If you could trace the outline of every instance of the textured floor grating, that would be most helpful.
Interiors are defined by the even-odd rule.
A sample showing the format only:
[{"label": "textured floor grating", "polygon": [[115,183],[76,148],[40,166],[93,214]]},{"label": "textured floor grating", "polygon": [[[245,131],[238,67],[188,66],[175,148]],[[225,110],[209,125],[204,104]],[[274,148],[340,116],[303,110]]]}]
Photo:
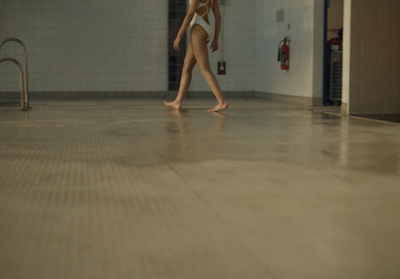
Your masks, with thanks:
[{"label": "textured floor grating", "polygon": [[400,125],[343,118],[279,104],[249,100],[232,100],[230,109],[222,114],[211,114],[204,111],[215,103],[210,100],[187,100],[181,112],[169,110],[158,100],[59,101],[32,101],[33,111],[21,113],[14,108],[0,108],[0,278],[26,279],[69,278],[77,279],[184,278],[399,278],[399,245]]}]

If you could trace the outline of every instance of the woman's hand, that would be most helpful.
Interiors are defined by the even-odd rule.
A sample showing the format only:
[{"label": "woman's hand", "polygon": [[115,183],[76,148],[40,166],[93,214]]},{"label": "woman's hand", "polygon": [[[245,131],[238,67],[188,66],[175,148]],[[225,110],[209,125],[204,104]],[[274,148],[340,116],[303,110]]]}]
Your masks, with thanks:
[{"label": "woman's hand", "polygon": [[173,46],[176,51],[179,51],[180,49],[179,44],[182,39],[182,37],[178,36],[177,36],[174,42]]},{"label": "woman's hand", "polygon": [[219,44],[218,40],[214,40],[213,43],[212,43],[210,48],[212,51],[213,52],[217,51],[219,48]]}]

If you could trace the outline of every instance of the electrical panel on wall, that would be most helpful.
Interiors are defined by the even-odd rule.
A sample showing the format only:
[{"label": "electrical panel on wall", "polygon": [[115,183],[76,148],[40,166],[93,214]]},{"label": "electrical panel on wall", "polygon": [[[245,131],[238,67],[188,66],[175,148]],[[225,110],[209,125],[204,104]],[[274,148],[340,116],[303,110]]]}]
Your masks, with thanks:
[{"label": "electrical panel on wall", "polygon": [[277,23],[282,22],[284,22],[284,10],[283,8],[278,10],[277,9],[276,16],[276,21]]}]

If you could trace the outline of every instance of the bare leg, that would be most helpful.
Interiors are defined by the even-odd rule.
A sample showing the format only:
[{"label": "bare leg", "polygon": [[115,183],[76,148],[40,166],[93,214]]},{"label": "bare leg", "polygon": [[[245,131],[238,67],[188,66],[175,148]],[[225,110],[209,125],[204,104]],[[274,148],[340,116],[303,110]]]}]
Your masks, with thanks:
[{"label": "bare leg", "polygon": [[175,100],[171,102],[168,102],[164,100],[165,105],[179,110],[181,107],[182,102],[188,90],[192,77],[192,71],[196,63],[196,60],[194,56],[192,46],[190,45],[188,49],[185,57],[179,89],[178,94]]},{"label": "bare leg", "polygon": [[212,73],[210,65],[206,39],[207,39],[208,35],[202,26],[198,25],[194,25],[192,28],[191,37],[191,45],[193,49],[194,57],[195,57],[200,68],[200,70],[215,96],[218,102],[217,106],[207,111],[210,112],[217,112],[228,108],[228,104],[224,98],[223,94],[220,88],[217,80],[214,74]]}]

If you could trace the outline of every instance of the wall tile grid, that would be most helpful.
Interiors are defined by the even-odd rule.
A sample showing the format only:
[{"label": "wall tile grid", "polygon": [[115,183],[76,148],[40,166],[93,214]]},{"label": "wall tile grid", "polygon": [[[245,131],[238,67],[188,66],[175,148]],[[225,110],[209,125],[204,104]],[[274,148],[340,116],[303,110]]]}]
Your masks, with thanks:
[{"label": "wall tile grid", "polygon": [[177,91],[179,87],[183,65],[184,60],[187,48],[186,35],[184,35],[180,44],[180,51],[174,51],[173,44],[175,40],[182,23],[186,15],[187,9],[187,5],[186,0],[169,0],[168,3],[168,91]]},{"label": "wall tile grid", "polygon": [[[160,91],[175,90],[180,79],[181,65],[177,61],[177,67],[171,64],[171,41],[176,35],[177,30],[169,32],[170,2],[179,2],[180,0],[160,1],[156,0],[80,1],[67,0],[17,1],[0,0],[2,5],[1,28],[1,38],[12,36],[18,37],[28,45],[29,59],[30,91]],[[221,6],[223,21],[219,52],[210,53],[210,61],[213,72],[217,74],[217,62],[223,60],[227,62],[227,75],[217,75],[222,91],[256,91],[307,97],[311,97],[313,88],[313,54],[314,6],[315,0],[296,1],[292,0],[275,1],[271,0],[225,0],[226,4]],[[278,43],[285,36],[292,36],[290,72],[281,71],[277,57]],[[17,69],[8,70],[14,65],[2,65],[0,83],[2,90],[19,91]],[[196,66],[189,91],[205,92],[210,90]],[[2,54],[18,56],[20,51],[10,43],[3,48]],[[276,23],[276,10],[285,8],[285,22]],[[182,50],[177,56],[183,60],[186,51]],[[183,15],[182,9],[177,8],[177,15]],[[210,21],[214,27],[214,18],[211,14]],[[291,30],[287,29],[287,23],[291,23]],[[180,24],[184,17],[179,17]]]},{"label": "wall tile grid", "polygon": [[[7,91],[7,89],[11,89],[13,91],[20,91],[20,86],[19,71],[17,67],[10,62],[4,62],[0,64],[0,91]],[[8,21],[6,17],[5,6],[5,1],[1,0],[0,3],[0,42],[5,38],[3,29],[8,27],[12,28],[13,22]],[[17,56],[17,52],[13,47],[6,52],[4,51],[7,46],[6,44],[0,51],[0,57],[7,57],[22,58],[22,55]],[[24,59],[17,59],[22,63]]]},{"label": "wall tile grid", "polygon": [[[254,16],[256,9],[255,0],[227,0],[225,5],[220,6],[222,21],[222,27],[221,32],[219,50],[213,53],[210,52],[210,62],[212,70],[219,82],[222,91],[254,91],[254,69],[255,51],[254,53],[255,42],[254,44],[256,34]],[[211,91],[200,72],[199,68],[196,66],[193,72],[192,83],[188,91]],[[218,61],[225,60],[227,64],[226,71],[226,75],[217,75],[217,69]],[[209,17],[211,25],[215,28],[215,20],[212,14]],[[212,40],[208,45],[210,48]]]},{"label": "wall tile grid", "polygon": [[[108,1],[104,0],[90,1],[58,0],[26,1],[20,0],[12,1],[0,0],[1,6],[1,13],[0,40],[9,37],[17,37],[27,45],[29,58],[29,85],[31,91],[165,91],[167,84],[167,58],[166,54],[167,34],[167,2],[156,0],[129,0]],[[0,81],[1,91],[19,91],[18,77],[15,77],[16,67],[1,65],[0,70],[1,77]],[[2,47],[1,56],[12,56],[22,62],[22,52],[17,44],[10,42]]]},{"label": "wall tile grid", "polygon": [[[267,0],[257,0],[256,23],[255,70],[257,74],[255,76],[255,91],[304,97],[312,97],[313,93],[313,73],[314,55],[313,51],[314,29],[314,0],[305,0],[301,1],[285,0],[279,1]],[[290,51],[290,70],[286,71],[280,70],[280,65],[277,59],[279,42],[286,36],[291,36]],[[283,8],[284,10],[284,21],[276,23],[276,11]],[[322,66],[322,55],[320,61]],[[323,24],[323,21],[317,24]],[[290,23],[290,29],[287,28]]]}]

